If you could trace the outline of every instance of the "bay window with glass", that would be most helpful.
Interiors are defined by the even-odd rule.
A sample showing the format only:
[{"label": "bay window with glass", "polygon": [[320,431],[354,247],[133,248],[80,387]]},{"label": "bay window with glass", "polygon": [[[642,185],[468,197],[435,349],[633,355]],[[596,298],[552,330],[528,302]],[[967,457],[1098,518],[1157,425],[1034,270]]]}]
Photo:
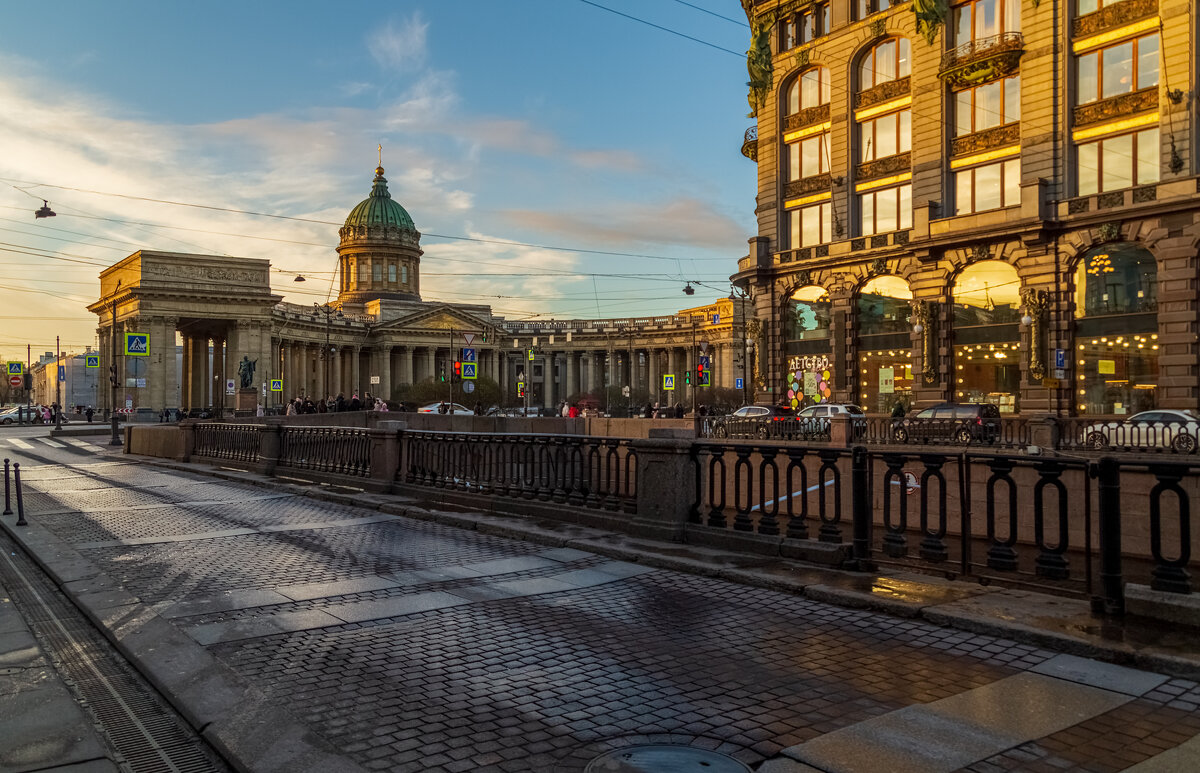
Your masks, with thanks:
[{"label": "bay window with glass", "polygon": [[1155,127],[1136,132],[1112,136],[1078,144],[1076,148],[1078,180],[1078,192],[1081,196],[1159,182],[1160,176],[1159,145],[1159,129]]},{"label": "bay window with glass", "polygon": [[965,214],[1020,205],[1020,160],[1015,158],[1002,162],[986,164],[956,171],[955,176],[956,214]]},{"label": "bay window with glass", "polygon": [[859,122],[860,149],[860,161],[864,163],[911,151],[911,109],[906,109],[868,119]]},{"label": "bay window with glass", "polygon": [[1009,77],[957,92],[954,96],[955,104],[955,136],[963,136],[1020,121],[1020,75],[1014,75]]},{"label": "bay window with glass", "polygon": [[1076,59],[1077,91],[1077,104],[1082,105],[1143,89],[1157,87],[1159,82],[1159,36],[1157,32],[1078,55]]},{"label": "bay window with glass", "polygon": [[860,235],[867,236],[912,228],[912,221],[911,183],[859,193]]},{"label": "bay window with glass", "polygon": [[877,44],[862,57],[859,69],[859,90],[864,91],[880,84],[911,76],[911,54],[909,41],[905,38],[890,38]]},{"label": "bay window with glass", "polygon": [[831,202],[827,199],[820,203],[788,210],[789,234],[791,248],[800,248],[829,243],[832,239],[831,214]]},{"label": "bay window with glass", "polygon": [[1154,255],[1139,245],[1132,243],[1109,243],[1093,249],[1080,258],[1074,276],[1076,358],[1074,363],[1077,412],[1081,414],[1129,414],[1155,407],[1158,383],[1159,353],[1157,305],[1157,263]]},{"label": "bay window with glass", "polygon": [[973,42],[978,44],[1006,32],[1019,32],[1021,28],[1020,19],[1020,0],[974,0],[955,6],[953,10],[954,38],[956,47]]}]

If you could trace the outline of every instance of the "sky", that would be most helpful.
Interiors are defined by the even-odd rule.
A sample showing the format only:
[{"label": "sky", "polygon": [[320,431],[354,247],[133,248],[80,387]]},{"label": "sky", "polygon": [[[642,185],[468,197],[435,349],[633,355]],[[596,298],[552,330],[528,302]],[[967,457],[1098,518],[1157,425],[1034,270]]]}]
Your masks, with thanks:
[{"label": "sky", "polygon": [[[140,249],[268,258],[274,291],[293,303],[324,302],[332,287],[339,224],[369,191],[380,144],[391,196],[405,207],[422,233],[421,289],[424,300],[489,304],[507,319],[604,318],[666,314],[729,294],[728,280],[755,230],[755,165],[739,154],[747,119],[745,51],[749,35],[738,0],[395,0],[389,3],[274,1],[185,3],[61,0],[55,3],[0,3],[0,360],[53,350],[56,335],[67,352],[95,344],[97,319],[84,308],[99,297],[99,271]],[[58,216],[34,219],[44,198]],[[681,292],[687,281],[701,284],[693,298]]]}]

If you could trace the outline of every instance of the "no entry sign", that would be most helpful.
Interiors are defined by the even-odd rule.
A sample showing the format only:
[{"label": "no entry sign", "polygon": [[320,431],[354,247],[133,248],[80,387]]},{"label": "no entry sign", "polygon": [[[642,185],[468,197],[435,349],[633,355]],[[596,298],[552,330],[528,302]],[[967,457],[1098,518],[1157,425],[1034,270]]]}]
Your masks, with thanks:
[{"label": "no entry sign", "polygon": [[11,387],[21,387],[23,382],[23,377],[20,375],[14,375],[9,377],[8,382]]}]

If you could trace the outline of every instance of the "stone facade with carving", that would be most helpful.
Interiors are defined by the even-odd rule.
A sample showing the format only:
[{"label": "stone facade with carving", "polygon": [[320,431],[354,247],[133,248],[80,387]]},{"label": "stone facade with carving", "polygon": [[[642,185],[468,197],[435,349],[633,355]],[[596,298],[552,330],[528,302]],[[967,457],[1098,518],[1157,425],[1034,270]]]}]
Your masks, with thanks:
[{"label": "stone facade with carving", "polygon": [[[759,136],[775,140],[758,155],[757,232],[732,281],[751,292],[763,330],[763,384],[758,399],[785,402],[797,382],[792,364],[820,354],[829,358],[834,401],[862,402],[872,411],[903,382],[909,408],[945,401],[989,400],[1017,414],[1124,415],[1145,407],[1196,408],[1200,399],[1200,162],[1193,148],[1196,89],[1191,54],[1197,47],[1195,0],[1118,0],[1091,14],[1054,20],[1054,4],[1019,3],[1021,20],[988,40],[954,40],[954,24],[938,27],[933,46],[925,43],[908,3],[855,20],[852,3],[830,3],[829,33],[806,46],[803,66],[792,51],[775,51],[775,96],[757,114]],[[805,67],[829,67],[830,177],[830,234],[826,242],[800,249],[789,243],[788,200],[818,188],[786,180],[784,132],[800,125],[783,120],[785,88]],[[1160,36],[1158,85],[1090,102],[1076,95],[1078,57],[1154,33]],[[956,93],[1020,74],[1019,120],[956,136]],[[857,122],[902,99],[911,99],[911,149],[864,164]],[[1112,170],[1125,146],[1115,142],[1095,191],[1081,183],[1080,146],[1142,132],[1137,150],[1144,162],[1131,186]],[[886,234],[863,229],[863,195],[896,184],[911,184],[911,225]],[[890,36],[908,38],[911,75],[863,90],[857,85],[864,53]],[[1122,254],[1139,268],[1108,287],[1091,291],[1094,273]],[[1146,350],[1139,361],[1092,351],[1117,340]],[[782,3],[760,0],[742,5],[751,18],[774,12]],[[993,379],[991,390],[968,387],[980,372]]]}]

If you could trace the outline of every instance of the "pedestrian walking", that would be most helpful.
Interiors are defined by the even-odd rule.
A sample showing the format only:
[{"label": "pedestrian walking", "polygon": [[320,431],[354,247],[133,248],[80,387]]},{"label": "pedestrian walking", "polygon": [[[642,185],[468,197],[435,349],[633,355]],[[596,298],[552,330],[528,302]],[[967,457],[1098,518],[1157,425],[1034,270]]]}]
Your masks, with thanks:
[{"label": "pedestrian walking", "polygon": [[89,405],[85,411],[86,421],[91,424],[94,415],[94,411],[93,407]]}]

